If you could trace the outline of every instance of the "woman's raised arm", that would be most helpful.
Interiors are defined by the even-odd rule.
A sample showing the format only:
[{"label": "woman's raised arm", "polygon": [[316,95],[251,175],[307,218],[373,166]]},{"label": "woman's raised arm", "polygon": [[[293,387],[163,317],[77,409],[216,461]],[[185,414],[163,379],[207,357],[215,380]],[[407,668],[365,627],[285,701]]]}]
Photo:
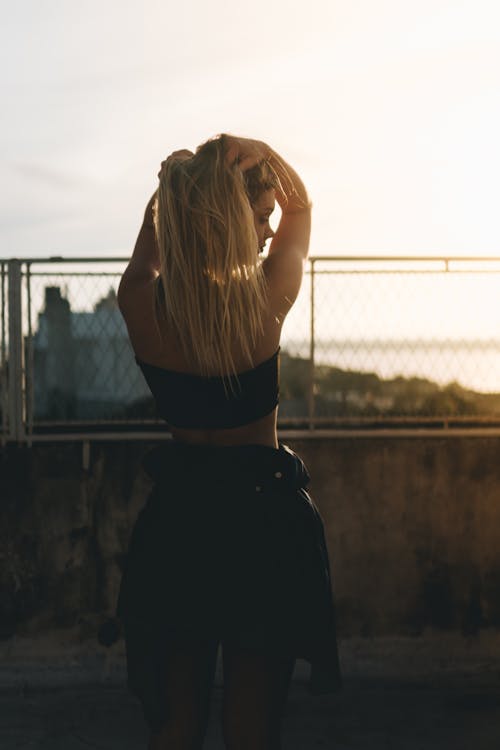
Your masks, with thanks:
[{"label": "woman's raised arm", "polygon": [[275,190],[276,198],[282,213],[279,225],[274,235],[263,263],[272,291],[273,304],[277,320],[282,322],[295,301],[301,288],[305,262],[308,256],[311,226],[311,204],[305,186],[298,174],[277,152],[261,141],[226,136],[228,140],[227,158],[230,164],[236,163],[244,172],[265,159],[278,178],[280,184]]},{"label": "woman's raised arm", "polygon": [[140,286],[154,281],[159,274],[160,264],[155,230],[153,220],[153,204],[156,197],[156,191],[147,204],[144,214],[143,222],[139,231],[132,256],[121,278],[117,295],[120,308],[123,312],[127,306],[129,298],[129,291],[133,292]]},{"label": "woman's raised arm", "polygon": [[146,207],[144,214],[143,222],[138,235],[131,260],[137,270],[147,275],[157,275],[159,272],[160,265],[153,218],[153,207],[156,197],[156,191],[151,197]]},{"label": "woman's raised arm", "polygon": [[[156,190],[151,197],[145,209],[143,221],[137,238],[132,256],[124,274],[121,280],[144,282],[153,280],[159,275],[160,267],[159,255],[153,218],[153,207],[157,194]],[[160,179],[164,167],[169,159],[183,160],[190,157],[194,154],[186,148],[172,152],[162,163],[158,175]]]},{"label": "woman's raised arm", "polygon": [[260,161],[267,161],[278,177],[280,185],[276,190],[276,198],[282,213],[281,219],[270,246],[268,255],[270,256],[279,250],[283,253],[292,252],[297,253],[305,259],[308,253],[311,227],[311,204],[305,186],[295,169],[267,144],[261,141],[229,135],[225,135],[227,142],[227,158],[229,163],[236,163],[238,167],[244,171],[254,166]]},{"label": "woman's raised arm", "polygon": [[303,182],[294,168],[273,150],[269,148],[268,162],[279,178],[283,190],[276,190],[276,199],[280,207],[282,215],[277,229],[269,247],[268,258],[279,250],[284,253],[291,252],[298,253],[304,260],[308,256],[311,227],[311,211],[312,205]]}]

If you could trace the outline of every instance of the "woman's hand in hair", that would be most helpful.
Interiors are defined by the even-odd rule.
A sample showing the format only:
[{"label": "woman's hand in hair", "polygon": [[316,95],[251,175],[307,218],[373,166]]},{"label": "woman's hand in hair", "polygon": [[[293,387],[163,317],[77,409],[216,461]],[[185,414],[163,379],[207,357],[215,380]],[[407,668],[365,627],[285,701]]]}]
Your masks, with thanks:
[{"label": "woman's hand in hair", "polygon": [[163,169],[170,160],[182,161],[190,158],[194,155],[192,151],[185,149],[180,149],[182,150],[177,150],[173,152],[163,161],[162,161],[160,170],[158,174],[158,179],[161,176]]},{"label": "woman's hand in hair", "polygon": [[266,159],[270,151],[269,147],[262,141],[229,135],[224,135],[226,143],[226,162],[231,166],[235,164],[243,171],[250,169],[261,161]]}]

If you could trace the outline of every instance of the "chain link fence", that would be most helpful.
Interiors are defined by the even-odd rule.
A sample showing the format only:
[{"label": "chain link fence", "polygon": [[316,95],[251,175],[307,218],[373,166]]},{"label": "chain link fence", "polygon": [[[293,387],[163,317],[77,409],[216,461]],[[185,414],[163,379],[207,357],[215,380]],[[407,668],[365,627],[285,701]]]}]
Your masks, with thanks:
[{"label": "chain link fence", "polygon": [[500,312],[496,303],[500,268],[499,259],[421,259],[353,259],[347,262],[339,259],[314,260],[314,414],[319,420],[333,417],[338,421],[387,422],[492,422],[500,418]]},{"label": "chain link fence", "polygon": [[[500,423],[500,313],[496,304],[500,258],[329,258],[311,257],[308,262],[301,292],[284,325],[281,344],[279,428],[404,424]],[[43,433],[159,429],[165,431],[131,349],[126,327],[115,300],[118,284],[127,259],[42,259],[1,261],[1,380],[2,440],[24,440]]]},{"label": "chain link fence", "polygon": [[116,294],[123,266],[110,270],[89,271],[77,269],[38,272],[32,269],[26,280],[26,291],[31,299],[30,329],[26,341],[31,352],[33,375],[32,403],[28,412],[30,425],[42,427],[52,424],[117,422],[142,418],[149,415],[137,407],[140,403],[149,401],[147,388],[141,373],[135,363],[124,320],[118,308]]}]

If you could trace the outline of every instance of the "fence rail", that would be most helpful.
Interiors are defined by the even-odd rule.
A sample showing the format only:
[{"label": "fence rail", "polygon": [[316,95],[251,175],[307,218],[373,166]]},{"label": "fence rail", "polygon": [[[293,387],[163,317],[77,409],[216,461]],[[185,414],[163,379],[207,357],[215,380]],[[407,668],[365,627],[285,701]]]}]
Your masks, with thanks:
[{"label": "fence rail", "polygon": [[[380,430],[391,427],[500,427],[500,312],[497,305],[500,257],[382,256],[310,256],[301,292],[285,323],[282,335],[279,428],[325,429],[332,428]],[[135,363],[124,323],[116,303],[116,289],[128,258],[32,258],[1,260],[1,342],[0,397],[2,442],[29,442],[54,436],[99,434],[164,435],[166,425],[157,418],[149,392]]]}]

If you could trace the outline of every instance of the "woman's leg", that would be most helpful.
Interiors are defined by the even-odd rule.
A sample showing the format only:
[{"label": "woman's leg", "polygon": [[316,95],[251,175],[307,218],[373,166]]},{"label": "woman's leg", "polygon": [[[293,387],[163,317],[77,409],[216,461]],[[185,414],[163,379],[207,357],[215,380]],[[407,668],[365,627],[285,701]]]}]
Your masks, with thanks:
[{"label": "woman's leg", "polygon": [[223,649],[224,691],[222,715],[223,734],[226,750],[280,750],[281,746],[280,738],[282,721],[296,658],[275,657],[241,649],[224,641]]},{"label": "woman's leg", "polygon": [[161,727],[151,733],[148,750],[201,750],[209,719],[210,700],[216,665],[218,644],[214,642],[198,643],[178,643],[169,640],[166,649],[165,659],[163,664],[164,676],[161,693],[164,704],[164,721]]}]

